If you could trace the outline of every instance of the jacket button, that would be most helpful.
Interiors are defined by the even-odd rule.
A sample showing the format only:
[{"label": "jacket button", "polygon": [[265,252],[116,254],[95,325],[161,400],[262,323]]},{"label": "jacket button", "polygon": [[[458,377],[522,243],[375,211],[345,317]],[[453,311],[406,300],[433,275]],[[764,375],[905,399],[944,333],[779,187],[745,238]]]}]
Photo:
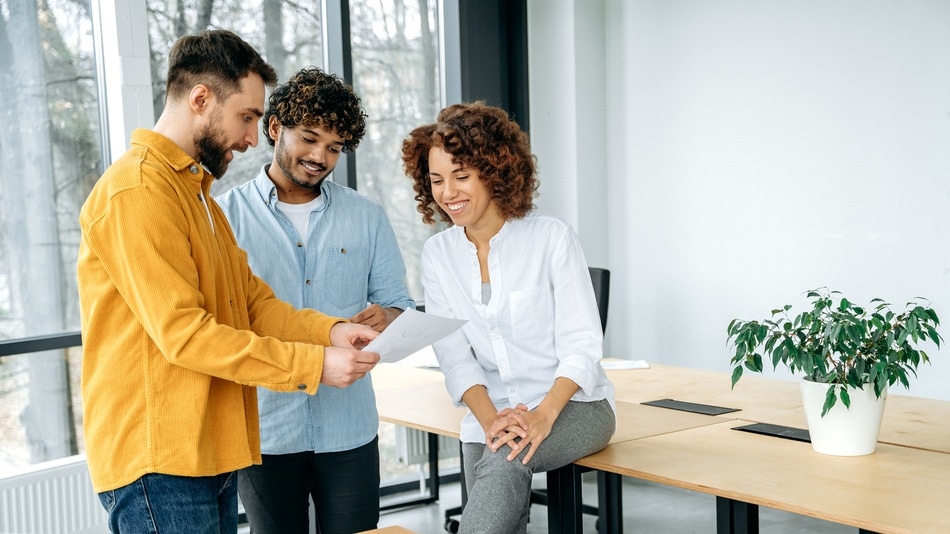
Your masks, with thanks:
[{"label": "jacket button", "polygon": [[300,384],[297,386],[298,390],[306,390],[307,388],[308,387],[304,384]]}]

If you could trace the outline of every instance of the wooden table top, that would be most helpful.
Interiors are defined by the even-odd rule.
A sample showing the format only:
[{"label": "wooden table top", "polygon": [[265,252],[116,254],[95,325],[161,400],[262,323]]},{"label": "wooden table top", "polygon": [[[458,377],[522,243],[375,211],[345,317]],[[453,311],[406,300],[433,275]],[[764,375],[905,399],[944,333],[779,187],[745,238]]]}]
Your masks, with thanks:
[{"label": "wooden table top", "polygon": [[[468,410],[453,405],[441,378],[441,374],[435,370],[389,366],[373,371],[374,386],[376,390],[377,409],[381,420],[433,433],[458,438],[461,422]],[[636,403],[617,401],[617,429],[611,441],[613,443],[721,422],[719,418],[698,414],[643,405]]]},{"label": "wooden table top", "polygon": [[[460,424],[468,409],[454,406],[440,378],[440,381],[400,387],[392,387],[376,390],[376,402],[380,420],[432,433],[458,438],[460,434]],[[373,371],[375,380],[377,371]]]},{"label": "wooden table top", "polygon": [[359,534],[414,534],[414,531],[412,531],[400,526],[389,526],[375,529],[358,533]]},{"label": "wooden table top", "polygon": [[[800,428],[808,428],[801,405],[800,386],[798,382],[765,377],[747,372],[732,390],[730,373],[653,364],[650,369],[612,370],[606,372],[615,386],[617,400],[637,403],[667,398],[678,400],[741,409],[718,417],[729,419],[735,418]],[[950,402],[895,394],[892,387],[887,400],[878,442],[950,453]]]},{"label": "wooden table top", "polygon": [[[744,376],[732,391],[728,373],[657,365],[647,369],[607,371],[616,388],[618,428],[608,448],[575,462],[579,465],[814,517],[882,533],[950,532],[950,515],[941,511],[950,489],[950,402],[889,394],[877,452],[868,456],[840,457],[815,453],[807,443],[731,430],[742,423],[761,422],[805,428],[798,383],[753,375]],[[466,410],[453,405],[445,389],[442,374],[437,370],[391,365],[381,365],[372,373],[381,420],[456,438]],[[712,416],[648,406],[639,403],[664,398],[736,408],[742,411]]]},{"label": "wooden table top", "polygon": [[444,384],[444,376],[438,368],[415,367],[397,364],[386,363],[378,364],[370,374],[372,378],[374,390],[378,392],[391,389],[396,389],[413,386],[433,384]]},{"label": "wooden table top", "polygon": [[603,450],[576,462],[580,465],[818,518],[882,533],[905,533],[950,532],[950,516],[940,509],[950,493],[950,454],[883,444],[871,456],[839,457],[815,453],[807,443],[731,430],[748,421],[724,421],[718,424],[696,427],[672,433],[612,444]]}]

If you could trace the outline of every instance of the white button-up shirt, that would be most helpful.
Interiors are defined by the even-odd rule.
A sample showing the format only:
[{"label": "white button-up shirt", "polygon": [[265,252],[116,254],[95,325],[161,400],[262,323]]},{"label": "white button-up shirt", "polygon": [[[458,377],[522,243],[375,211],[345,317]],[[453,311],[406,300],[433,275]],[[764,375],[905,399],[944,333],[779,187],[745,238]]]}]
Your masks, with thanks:
[{"label": "white button-up shirt", "polygon": [[[469,320],[460,330],[433,345],[451,398],[460,406],[463,393],[475,385],[484,385],[497,409],[524,404],[533,409],[540,403],[558,377],[567,377],[580,387],[571,400],[595,401],[607,398],[614,406],[613,387],[600,364],[603,345],[602,329],[587,264],[577,235],[569,225],[557,218],[532,212],[522,219],[510,219],[490,241],[488,264],[492,295],[486,305],[482,303],[482,283],[476,248],[467,238],[462,227],[452,227],[430,238],[423,247],[422,258],[426,313]],[[461,439],[465,442],[484,442],[486,434],[470,411],[462,422]]]}]

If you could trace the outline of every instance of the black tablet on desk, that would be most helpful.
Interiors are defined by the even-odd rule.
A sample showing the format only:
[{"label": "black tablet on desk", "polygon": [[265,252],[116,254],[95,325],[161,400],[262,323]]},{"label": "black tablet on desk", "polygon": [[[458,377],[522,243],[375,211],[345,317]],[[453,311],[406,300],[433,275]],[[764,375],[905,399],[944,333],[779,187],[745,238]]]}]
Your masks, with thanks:
[{"label": "black tablet on desk", "polygon": [[675,400],[673,399],[661,399],[659,400],[643,402],[641,404],[646,405],[672,409],[708,415],[719,415],[732,412],[739,411],[739,409],[716,406]]}]

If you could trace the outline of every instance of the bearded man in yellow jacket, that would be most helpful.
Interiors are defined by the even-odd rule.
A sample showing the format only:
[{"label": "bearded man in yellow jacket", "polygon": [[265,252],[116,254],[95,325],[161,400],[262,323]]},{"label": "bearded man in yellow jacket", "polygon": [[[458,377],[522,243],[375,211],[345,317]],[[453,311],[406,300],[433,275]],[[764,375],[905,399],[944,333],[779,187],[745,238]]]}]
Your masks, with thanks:
[{"label": "bearded man in yellow jacket", "polygon": [[78,275],[84,352],[82,378],[86,451],[93,485],[108,513],[111,532],[237,532],[236,470],[261,462],[256,387],[315,394],[319,386],[345,387],[369,373],[380,356],[359,350],[378,334],[370,328],[309,310],[298,310],[276,298],[268,285],[252,273],[223,213],[209,194],[212,181],[224,174],[234,154],[257,144],[259,120],[263,116],[265,85],[276,84],[276,73],[251,46],[229,30],[210,30],[178,39],[169,54],[166,106],[153,129],[133,131],[130,149],[103,174],[82,208]]}]

